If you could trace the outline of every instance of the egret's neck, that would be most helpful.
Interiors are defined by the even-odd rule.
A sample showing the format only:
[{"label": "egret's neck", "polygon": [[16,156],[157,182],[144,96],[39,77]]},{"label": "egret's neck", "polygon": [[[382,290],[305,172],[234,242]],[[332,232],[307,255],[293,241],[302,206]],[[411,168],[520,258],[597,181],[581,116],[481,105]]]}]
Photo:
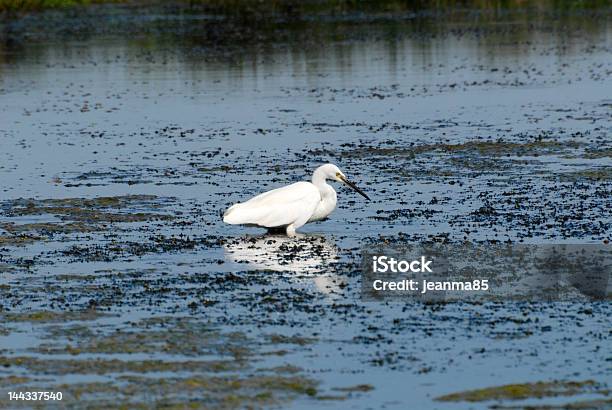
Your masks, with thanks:
[{"label": "egret's neck", "polygon": [[312,178],[312,182],[319,190],[323,190],[328,184],[326,182],[326,175],[324,171],[320,168],[317,168],[314,172]]},{"label": "egret's neck", "polygon": [[331,185],[327,184],[326,180],[329,173],[324,167],[319,168],[313,173],[312,182],[319,191],[321,196],[321,201],[308,221],[315,221],[325,219],[335,208],[337,200],[337,196],[335,191]]}]

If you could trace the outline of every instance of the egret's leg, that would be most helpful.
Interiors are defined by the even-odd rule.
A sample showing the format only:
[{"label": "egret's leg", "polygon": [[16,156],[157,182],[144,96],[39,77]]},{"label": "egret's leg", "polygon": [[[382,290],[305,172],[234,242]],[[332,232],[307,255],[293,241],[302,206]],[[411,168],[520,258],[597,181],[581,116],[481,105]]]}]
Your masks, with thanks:
[{"label": "egret's leg", "polygon": [[281,235],[286,232],[286,228],[284,227],[270,227],[272,228],[267,228],[268,234],[273,235]]},{"label": "egret's leg", "polygon": [[295,224],[291,224],[286,227],[286,232],[287,236],[291,237],[295,237],[296,235],[296,231],[294,225]]}]

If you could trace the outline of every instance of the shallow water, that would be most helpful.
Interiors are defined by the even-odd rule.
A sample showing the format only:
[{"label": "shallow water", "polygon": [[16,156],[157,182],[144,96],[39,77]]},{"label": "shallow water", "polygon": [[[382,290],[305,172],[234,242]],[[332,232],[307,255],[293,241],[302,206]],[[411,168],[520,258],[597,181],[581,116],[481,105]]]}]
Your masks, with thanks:
[{"label": "shallow water", "polygon": [[[448,393],[513,383],[561,380],[599,382],[599,387],[562,397],[532,399],[531,403],[546,404],[600,398],[609,377],[609,303],[523,303],[422,305],[417,303],[377,303],[360,301],[360,248],[374,242],[483,241],[542,243],[603,243],[612,232],[610,108],[611,100],[609,11],[506,15],[496,21],[416,15],[372,17],[355,14],[243,30],[255,37],[237,39],[242,27],[228,28],[227,43],[210,41],[209,15],[168,10],[137,13],[115,5],[77,17],[51,13],[4,24],[0,60],[0,186],[3,192],[0,219],[0,355],[10,366],[0,369],[0,393],[32,387],[65,390],[66,404],[80,397],[82,406],[105,405],[111,396],[145,406],[191,402],[205,406],[240,406],[246,396],[263,406],[380,408],[486,408],[494,402],[512,405],[512,401],[453,402],[433,400]],[[317,164],[334,161],[375,199],[368,203],[339,186],[339,206],[329,220],[303,227],[303,238],[263,237],[261,230],[223,225],[218,214],[229,205],[262,190],[307,178]],[[232,390],[208,378],[221,375],[242,380]],[[52,198],[93,198],[122,197],[91,202],[45,200]],[[131,376],[163,380],[159,389]],[[19,384],[8,377],[25,375],[32,379]],[[47,313],[77,311],[72,317]],[[361,385],[351,391],[336,389]]]}]

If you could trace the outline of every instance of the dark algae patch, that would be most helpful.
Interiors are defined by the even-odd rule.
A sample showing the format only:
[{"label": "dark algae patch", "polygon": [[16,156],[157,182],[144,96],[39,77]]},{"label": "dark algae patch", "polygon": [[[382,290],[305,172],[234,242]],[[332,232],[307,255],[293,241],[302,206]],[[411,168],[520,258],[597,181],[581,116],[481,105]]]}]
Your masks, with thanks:
[{"label": "dark algae patch", "polygon": [[[160,317],[136,323],[131,327],[116,330],[110,333],[94,332],[84,328],[67,329],[69,335],[74,331],[75,341],[69,346],[48,344],[41,347],[41,351],[57,353],[84,354],[146,353],[153,354],[157,352],[173,355],[180,355],[188,357],[210,355],[230,356],[237,360],[244,359],[252,353],[246,336],[238,332],[223,334],[208,325],[194,320],[177,318],[164,318]],[[51,334],[58,337],[62,334],[62,328],[50,328]]]},{"label": "dark algae patch", "polygon": [[267,336],[268,339],[271,344],[293,344],[303,346],[314,343],[318,339],[306,337],[298,335],[289,336],[283,335],[272,334]]},{"label": "dark algae patch", "polygon": [[89,321],[98,319],[107,315],[103,313],[92,310],[86,310],[84,311],[41,311],[22,313],[14,313],[8,312],[0,313],[0,320],[6,323],[15,322],[33,322],[38,323],[76,321]]},{"label": "dark algae patch", "polygon": [[[43,388],[62,391],[67,400],[78,400],[83,408],[113,408],[120,399],[127,408],[148,408],[152,405],[161,408],[242,408],[246,406],[282,406],[301,396],[308,397],[317,396],[318,382],[304,375],[301,368],[294,366],[267,368],[259,366],[261,344],[238,332],[223,333],[196,319],[184,317],[154,317],[135,323],[126,323],[123,328],[84,324],[69,326],[56,324],[59,317],[40,314],[22,315],[4,316],[4,320],[53,323],[46,327],[46,343],[37,348],[32,356],[0,356],[0,367],[6,371],[27,372],[31,377],[9,376],[0,379],[0,388],[13,389]],[[75,375],[104,376],[106,381],[83,383],[53,383],[46,375],[75,377]],[[160,354],[166,359],[152,359]],[[151,359],[138,358],[144,354]]]},{"label": "dark algae patch", "polygon": [[8,207],[10,212],[10,208],[16,208],[15,212],[19,214],[19,212],[27,213],[36,212],[36,208],[45,208],[47,207],[52,209],[61,208],[126,208],[145,204],[154,205],[158,197],[151,195],[125,195],[127,196],[104,197],[99,197],[90,199],[84,198],[45,199],[41,200],[31,199],[19,199],[5,203],[4,208]]},{"label": "dark algae patch", "polygon": [[0,228],[10,233],[34,232],[42,235],[60,233],[64,234],[71,233],[82,233],[100,230],[101,228],[96,226],[80,222],[70,223],[62,224],[64,223],[39,223],[17,224],[8,222],[0,225]]},{"label": "dark algae patch", "polygon": [[[59,386],[71,396],[83,403],[98,408],[116,408],[116,401],[105,399],[111,397],[120,399],[126,408],[156,408],[181,409],[186,408],[219,409],[264,408],[271,406],[280,407],[303,395],[307,396],[316,394],[316,383],[309,379],[295,376],[252,375],[243,377],[232,376],[220,377],[206,377],[197,375],[189,378],[150,378],[130,376],[121,377],[121,385],[113,385],[106,383],[84,383]],[[160,398],[151,400],[146,398],[148,391],[156,391]],[[100,396],[107,397],[96,400]]]},{"label": "dark algae patch", "polygon": [[[140,222],[155,220],[163,220],[172,219],[171,215],[136,211],[141,207],[158,207],[154,202],[158,199],[153,196],[123,196],[121,197],[103,197],[91,199],[75,198],[36,200],[22,199],[14,201],[5,202],[2,206],[6,215],[10,217],[18,217],[50,214],[56,216],[65,221],[79,221],[89,223]],[[79,224],[71,227],[80,226],[82,231],[94,230],[95,227]],[[71,226],[61,225],[58,229],[67,228]],[[9,229],[13,226],[8,224]],[[124,212],[116,212],[120,210]]]},{"label": "dark algae patch", "polygon": [[31,381],[32,380],[28,377],[13,376],[9,376],[7,377],[0,377],[0,386],[9,386],[22,385]]},{"label": "dark algae patch", "polygon": [[[573,141],[558,141],[536,138],[531,142],[493,141],[473,141],[457,144],[431,144],[415,145],[410,147],[392,146],[375,146],[354,148],[340,151],[341,156],[349,158],[355,157],[359,158],[375,156],[416,158],[416,156],[437,151],[449,154],[477,155],[494,157],[503,156],[519,156],[557,154],[566,152],[580,147],[580,143]],[[323,150],[313,150],[312,154],[325,154]],[[326,154],[334,155],[333,151]]]},{"label": "dark algae patch", "polygon": [[612,405],[612,399],[602,399],[600,400],[584,400],[562,404],[539,404],[521,405],[517,406],[513,405],[500,405],[496,404],[489,407],[492,409],[497,410],[608,410]]},{"label": "dark algae patch", "polygon": [[587,169],[563,174],[559,176],[560,180],[575,182],[584,181],[588,182],[589,180],[602,181],[608,182],[612,181],[612,166],[604,167],[592,169]]},{"label": "dark algae patch", "polygon": [[4,235],[0,234],[0,246],[23,246],[32,243],[41,239],[40,237],[29,235],[24,234],[12,235]]},{"label": "dark algae patch", "polygon": [[[123,373],[141,373],[139,374],[166,372],[223,372],[234,371],[242,369],[241,363],[221,360],[203,361],[182,361],[178,362],[154,360],[134,361],[127,361],[115,359],[108,360],[98,359],[73,359],[69,360],[53,359],[38,359],[30,357],[0,357],[0,365],[6,368],[13,366],[27,370],[29,374],[43,374],[51,372],[57,375],[63,375],[88,374],[101,375]],[[68,348],[69,353],[78,354],[77,350]]]},{"label": "dark algae patch", "polygon": [[350,393],[355,392],[367,392],[372,390],[375,388],[371,385],[367,384],[361,384],[359,385],[343,387],[338,387],[331,389],[337,391]]},{"label": "dark algae patch", "polygon": [[604,384],[589,380],[586,381],[560,381],[512,384],[462,392],[454,393],[437,397],[438,401],[456,402],[460,401],[477,402],[495,400],[522,400],[532,398],[540,398],[569,396],[573,396],[583,394],[600,394],[607,395],[609,392]]},{"label": "dark algae patch", "polygon": [[[53,387],[64,393],[64,400],[79,401],[79,408],[112,409],[145,409],[152,408],[175,409],[195,408],[200,409],[229,409],[282,407],[302,396],[308,397],[316,394],[316,383],[310,379],[296,376],[258,375],[251,375],[240,377],[232,375],[222,377],[195,375],[187,378],[155,378],[131,376],[122,376],[117,384],[104,382],[60,384]],[[20,388],[30,388],[27,383]],[[122,401],[120,405],[116,404],[118,400]],[[151,392],[156,392],[152,397]]]}]

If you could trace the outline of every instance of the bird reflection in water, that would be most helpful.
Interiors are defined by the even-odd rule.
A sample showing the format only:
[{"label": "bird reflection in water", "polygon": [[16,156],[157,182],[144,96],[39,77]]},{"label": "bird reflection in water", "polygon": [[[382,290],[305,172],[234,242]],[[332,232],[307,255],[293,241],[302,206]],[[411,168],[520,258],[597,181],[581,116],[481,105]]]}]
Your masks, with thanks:
[{"label": "bird reflection in water", "polygon": [[261,236],[251,236],[236,238],[224,244],[225,256],[226,260],[234,263],[247,264],[251,269],[293,273],[300,274],[296,278],[313,281],[316,288],[327,295],[333,295],[339,293],[342,282],[330,269],[331,264],[338,260],[337,249],[334,243],[321,235],[301,235],[297,237],[289,237],[282,235],[265,235]]}]

